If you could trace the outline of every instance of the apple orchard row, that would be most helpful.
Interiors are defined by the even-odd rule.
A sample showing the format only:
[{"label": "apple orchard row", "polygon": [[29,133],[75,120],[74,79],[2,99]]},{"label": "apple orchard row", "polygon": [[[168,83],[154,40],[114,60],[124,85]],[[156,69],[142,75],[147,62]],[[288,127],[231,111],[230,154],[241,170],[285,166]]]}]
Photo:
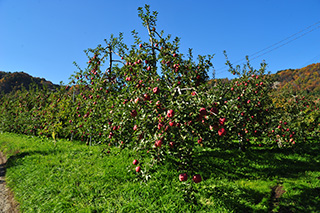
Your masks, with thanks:
[{"label": "apple orchard row", "polygon": [[[266,73],[266,64],[262,63],[259,70],[253,69],[249,63],[242,67],[235,67],[227,60],[230,72],[237,77],[231,80],[221,79],[209,80],[208,74],[213,67],[211,61],[212,55],[200,56],[195,61],[190,50],[188,57],[179,52],[179,39],[166,36],[156,30],[156,14],[149,11],[149,7],[139,8],[139,16],[147,30],[148,40],[144,43],[135,31],[133,34],[135,42],[130,47],[123,43],[122,33],[117,37],[111,36],[105,46],[99,45],[94,49],[84,51],[88,57],[87,67],[83,70],[76,64],[79,70],[72,75],[68,86],[63,86],[57,91],[37,88],[15,92],[1,97],[0,115],[1,123],[0,130],[45,137],[64,138],[83,141],[89,144],[104,144],[137,150],[136,159],[132,162],[136,167],[135,171],[143,176],[148,175],[142,170],[157,163],[172,159],[179,171],[179,181],[185,181],[190,174],[194,183],[198,183],[202,180],[196,160],[197,153],[207,148],[220,147],[232,147],[236,144],[243,151],[251,146],[292,146],[303,138],[319,135],[320,124],[319,101],[297,95],[293,96],[288,92],[275,96],[272,76]],[[150,162],[141,162],[147,155],[152,157]]]}]

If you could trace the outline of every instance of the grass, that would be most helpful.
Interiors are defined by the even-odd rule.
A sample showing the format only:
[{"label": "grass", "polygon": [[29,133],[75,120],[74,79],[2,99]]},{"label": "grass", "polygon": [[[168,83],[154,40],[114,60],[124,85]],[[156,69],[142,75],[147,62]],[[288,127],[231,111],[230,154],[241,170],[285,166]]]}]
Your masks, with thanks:
[{"label": "grass", "polygon": [[79,143],[62,140],[57,141],[56,145],[50,140],[13,134],[3,133],[0,137],[0,149],[5,152],[8,158],[6,179],[9,186],[13,191],[16,199],[20,204],[21,212],[320,212],[320,142],[315,141],[303,144],[297,143],[295,149],[272,149],[264,147],[255,147],[243,153],[237,150],[209,149],[201,153],[198,157],[201,168],[199,172],[205,181],[194,185],[198,192],[196,196],[198,201],[197,205],[185,202],[181,190],[181,184],[178,179],[178,172],[169,165],[156,166],[150,180],[145,183],[136,176],[132,162],[135,156],[133,151],[127,150],[119,152],[118,148],[112,148],[110,153],[105,153],[105,146],[87,146]]}]

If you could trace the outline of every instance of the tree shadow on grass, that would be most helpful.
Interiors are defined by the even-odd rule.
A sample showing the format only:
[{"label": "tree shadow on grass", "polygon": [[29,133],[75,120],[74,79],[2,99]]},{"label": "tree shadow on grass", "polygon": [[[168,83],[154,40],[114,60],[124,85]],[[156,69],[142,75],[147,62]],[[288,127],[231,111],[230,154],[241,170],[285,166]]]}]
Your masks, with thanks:
[{"label": "tree shadow on grass", "polygon": [[[266,199],[264,199],[266,195],[255,190],[246,188],[238,187],[240,188],[234,188],[227,185],[217,186],[213,188],[209,189],[207,188],[202,192],[204,197],[207,199],[212,199],[215,203],[219,203],[229,212],[265,212],[268,204]],[[259,205],[261,207],[253,208],[254,205]]]},{"label": "tree shadow on grass", "polygon": [[195,159],[196,159],[199,166],[199,171],[206,175],[205,178],[226,178],[235,180],[244,178],[249,179],[269,179],[288,178],[298,178],[307,171],[320,171],[320,163],[319,158],[320,148],[316,148],[318,149],[308,153],[299,153],[288,150],[282,150],[276,149],[272,150],[266,149],[259,149],[243,152],[236,150],[211,150],[200,153]]},{"label": "tree shadow on grass", "polygon": [[[226,179],[227,182],[242,180],[246,181],[251,180],[267,181],[272,184],[272,181],[277,182],[284,179],[300,179],[307,176],[307,172],[320,172],[320,162],[319,158],[320,148],[319,144],[306,144],[296,150],[288,149],[271,149],[265,148],[253,149],[243,152],[236,150],[228,150],[214,149],[202,152],[196,157],[200,173],[203,175],[203,179],[220,180]],[[280,212],[315,212],[320,210],[319,204],[320,188],[309,188],[302,185],[300,187],[301,194],[287,198],[282,201],[282,197],[278,199],[275,204],[272,197],[272,186],[270,186],[270,194],[265,194],[261,193],[257,190],[234,185],[232,186],[222,184],[220,183],[213,188],[205,188],[204,195],[206,199],[212,199],[223,203],[228,210],[236,212],[264,212],[276,210]]]},{"label": "tree shadow on grass", "polygon": [[41,155],[43,156],[51,154],[55,152],[57,152],[57,150],[52,150],[48,151],[32,151],[20,152],[18,151],[14,154],[9,157],[6,164],[6,168],[14,167],[19,165],[23,164],[23,162],[19,160],[22,159],[28,156],[37,155]]},{"label": "tree shadow on grass", "polygon": [[309,212],[320,212],[320,186],[318,187],[313,188],[305,186],[300,185],[292,189],[293,190],[297,190],[301,193],[295,193],[295,195],[289,196],[285,196],[280,200],[278,210],[279,208],[279,212]]}]

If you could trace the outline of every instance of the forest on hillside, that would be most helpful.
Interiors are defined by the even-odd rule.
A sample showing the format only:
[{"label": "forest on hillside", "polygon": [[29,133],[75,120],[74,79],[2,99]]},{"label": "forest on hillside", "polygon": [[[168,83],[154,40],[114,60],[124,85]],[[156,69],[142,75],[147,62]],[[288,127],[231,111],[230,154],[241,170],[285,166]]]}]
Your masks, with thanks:
[{"label": "forest on hillside", "polygon": [[281,90],[290,90],[290,91],[295,93],[299,91],[302,93],[317,95],[319,95],[320,93],[320,63],[316,63],[307,66],[300,69],[288,69],[280,71],[279,71],[275,74],[274,75],[275,79],[278,83],[277,88]]},{"label": "forest on hillside", "polygon": [[11,92],[12,91],[16,91],[24,89],[28,90],[30,89],[30,85],[37,85],[39,88],[46,87],[49,89],[53,90],[59,87],[58,85],[55,85],[51,82],[43,78],[33,77],[30,75],[24,72],[12,72],[14,73],[8,72],[0,71],[0,94],[6,94]]},{"label": "forest on hillside", "polygon": [[[299,69],[288,69],[279,71],[275,74],[270,74],[273,76],[277,90],[284,91],[288,91],[296,93],[315,95],[320,95],[320,63],[315,63]],[[34,84],[41,88],[44,86],[50,89],[55,89],[59,87],[59,85],[56,85],[49,81],[43,78],[33,77],[28,74],[24,72],[14,72],[12,73],[8,72],[0,71],[0,92],[5,94],[14,91],[21,90],[23,87],[29,90],[29,85]],[[215,79],[215,81],[228,81],[228,79]],[[212,80],[208,81],[211,82]]]}]

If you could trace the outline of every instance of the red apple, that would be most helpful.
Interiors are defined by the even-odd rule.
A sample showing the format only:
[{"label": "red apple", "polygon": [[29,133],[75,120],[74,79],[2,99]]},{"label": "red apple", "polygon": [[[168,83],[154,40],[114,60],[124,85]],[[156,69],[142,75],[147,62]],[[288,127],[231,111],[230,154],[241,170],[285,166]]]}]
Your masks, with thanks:
[{"label": "red apple", "polygon": [[134,125],[133,129],[135,132],[138,128],[138,126],[136,125]]},{"label": "red apple", "polygon": [[218,132],[219,136],[223,136],[226,135],[226,130],[223,128],[219,129]]},{"label": "red apple", "polygon": [[174,146],[174,142],[170,142],[169,144],[170,148],[173,148]]},{"label": "red apple", "polygon": [[195,175],[194,175],[192,179],[194,182],[194,183],[198,183],[202,181],[201,175],[197,174]]},{"label": "red apple", "polygon": [[133,161],[133,165],[138,165],[139,163],[139,161],[135,159]]},{"label": "red apple", "polygon": [[219,125],[224,126],[225,120],[226,122],[226,118],[219,118]]},{"label": "red apple", "polygon": [[140,172],[141,170],[142,169],[138,166],[138,168],[137,166],[135,170],[137,171],[135,172]]},{"label": "red apple", "polygon": [[155,143],[155,146],[160,148],[161,147],[163,142],[162,142],[161,138],[159,141],[158,139]]},{"label": "red apple", "polygon": [[206,108],[201,108],[200,111],[200,115],[202,115],[203,116],[207,114]]},{"label": "red apple", "polygon": [[139,163],[139,161],[135,159],[134,159],[132,163],[134,164],[132,165],[138,165]]},{"label": "red apple", "polygon": [[170,126],[175,126],[175,122],[170,120],[169,123]]},{"label": "red apple", "polygon": [[150,96],[148,94],[144,94],[144,98],[145,102],[146,100],[150,100]]},{"label": "red apple", "polygon": [[132,110],[131,112],[131,116],[134,117],[138,116],[137,115],[137,111],[136,110]]},{"label": "red apple", "polygon": [[168,109],[167,116],[169,118],[170,118],[174,116],[174,112],[171,108],[169,111]]},{"label": "red apple", "polygon": [[164,123],[163,122],[159,122],[158,125],[158,129],[161,130],[161,129],[164,125]]},{"label": "red apple", "polygon": [[182,181],[187,181],[188,178],[187,173],[181,173],[179,176],[179,180]]},{"label": "red apple", "polygon": [[210,109],[210,112],[216,114],[218,114],[218,109],[215,107],[214,107]]},{"label": "red apple", "polygon": [[153,92],[154,94],[158,94],[160,90],[158,89],[160,88],[157,87],[153,88]]}]

